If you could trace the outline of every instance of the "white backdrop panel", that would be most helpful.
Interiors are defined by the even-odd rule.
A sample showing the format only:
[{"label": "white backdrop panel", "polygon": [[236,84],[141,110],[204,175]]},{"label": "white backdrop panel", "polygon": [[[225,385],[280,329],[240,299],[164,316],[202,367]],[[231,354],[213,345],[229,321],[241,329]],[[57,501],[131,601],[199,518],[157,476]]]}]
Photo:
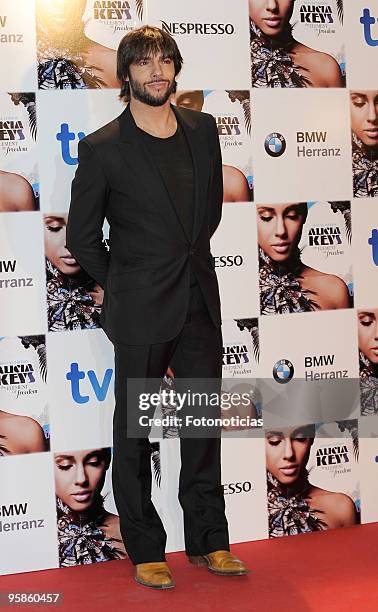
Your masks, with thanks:
[{"label": "white backdrop panel", "polygon": [[268,533],[266,509],[266,474],[265,470],[264,441],[260,433],[256,438],[236,439],[222,439],[222,483],[224,487],[226,510],[229,525],[230,543],[261,539],[268,537]]},{"label": "white backdrop panel", "polygon": [[360,419],[359,433],[360,437],[360,454],[359,458],[360,472],[360,480],[361,498],[363,502],[361,506],[362,523],[378,522],[378,507],[377,503],[378,493],[378,423],[376,417],[366,417]]},{"label": "white backdrop panel", "polygon": [[38,119],[40,128],[39,144],[40,148],[40,174],[43,185],[41,196],[41,209],[48,213],[68,211],[70,202],[70,192],[71,184],[77,165],[77,146],[80,139],[118,116],[122,111],[124,107],[117,98],[118,91],[113,90],[95,91],[91,90],[71,91],[38,91],[37,96]]},{"label": "white backdrop panel", "polygon": [[56,452],[79,449],[108,447],[112,445],[112,414],[114,406],[114,376],[113,349],[102,330],[83,330],[48,335],[47,350],[49,365],[48,377],[51,421],[52,450]]},{"label": "white backdrop panel", "polygon": [[35,0],[2,0],[0,10],[0,36],[1,48],[3,55],[0,64],[0,78],[2,91],[33,91],[37,88],[36,55],[36,32],[34,27],[35,11]]},{"label": "white backdrop panel", "polygon": [[58,554],[55,499],[52,457],[51,453],[36,453],[26,457],[22,455],[2,459],[0,463],[0,472],[2,515],[0,519],[0,546],[2,553],[0,557],[0,574],[4,574],[46,569],[58,566]]},{"label": "white backdrop panel", "polygon": [[215,258],[215,268],[219,283],[222,307],[222,319],[257,316],[259,310],[257,280],[257,269],[256,228],[255,209],[252,203],[228,203],[223,206],[222,220],[211,241],[212,253]]},{"label": "white backdrop panel", "polygon": [[148,0],[148,23],[168,30],[174,37],[179,47],[184,63],[180,80],[180,89],[249,89],[251,82],[249,59],[249,35],[247,5],[247,0],[235,0],[231,3],[227,0],[217,0],[216,6],[211,2],[205,3],[201,0],[193,0],[189,2],[178,2],[174,0]]},{"label": "white backdrop panel", "polygon": [[[347,83],[349,88],[354,89],[378,89],[378,73],[375,68],[378,60],[378,8],[376,0],[354,0],[352,1],[344,0],[345,22],[345,35],[348,67],[347,74]],[[363,23],[359,20],[363,19]]]},{"label": "white backdrop panel", "polygon": [[[283,315],[276,317],[261,317],[260,322],[260,336],[261,350],[260,375],[271,389],[270,403],[265,402],[264,407],[274,414],[279,414],[280,404],[285,415],[290,414],[292,424],[328,421],[342,417],[349,418],[358,416],[359,409],[358,366],[358,357],[356,343],[356,329],[355,314],[353,310],[340,310],[309,314]],[[294,369],[293,379],[286,384],[279,384],[273,378],[273,371],[278,362],[283,359],[291,363]],[[331,371],[341,373],[330,376]]]},{"label": "white backdrop panel", "polygon": [[[342,89],[287,89],[271,91],[267,90],[252,90],[251,97],[252,121],[252,145],[255,180],[255,202],[295,202],[313,200],[349,200],[352,196],[350,123],[348,105],[348,92]],[[276,143],[276,150],[269,154],[266,149],[276,134],[284,139],[286,149]]]},{"label": "white backdrop panel", "polygon": [[378,224],[377,203],[375,199],[357,199],[353,201],[353,236],[352,240],[353,252],[353,263],[355,283],[355,307],[360,308],[366,307],[370,308],[378,303],[378,291],[377,287],[378,279]]},{"label": "white backdrop panel", "polygon": [[0,335],[14,336],[19,335],[43,334],[46,330],[46,298],[43,240],[41,214],[36,212],[19,212],[15,213],[2,213],[0,217],[0,239],[2,267],[0,271],[1,321]]}]

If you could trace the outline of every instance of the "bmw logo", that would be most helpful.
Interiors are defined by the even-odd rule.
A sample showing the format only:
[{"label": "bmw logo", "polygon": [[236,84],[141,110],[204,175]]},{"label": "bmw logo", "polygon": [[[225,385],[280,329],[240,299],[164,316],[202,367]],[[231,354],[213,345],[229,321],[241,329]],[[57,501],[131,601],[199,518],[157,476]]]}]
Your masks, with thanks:
[{"label": "bmw logo", "polygon": [[278,133],[271,133],[266,137],[264,145],[265,146],[265,150],[270,156],[275,157],[279,157],[285,152],[286,148],[286,142],[285,137]]},{"label": "bmw logo", "polygon": [[273,370],[273,376],[276,382],[280,384],[285,384],[291,381],[293,377],[294,373],[294,366],[290,361],[285,359],[281,359],[274,365]]}]

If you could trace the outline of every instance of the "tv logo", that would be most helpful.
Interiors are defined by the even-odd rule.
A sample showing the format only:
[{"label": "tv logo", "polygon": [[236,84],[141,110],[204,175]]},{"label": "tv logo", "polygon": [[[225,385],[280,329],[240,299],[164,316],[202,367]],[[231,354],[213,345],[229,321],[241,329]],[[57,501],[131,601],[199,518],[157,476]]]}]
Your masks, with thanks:
[{"label": "tv logo", "polygon": [[89,381],[97,401],[102,402],[106,399],[110,384],[113,374],[113,370],[110,368],[106,369],[101,383],[99,380],[94,370],[90,370],[86,373],[80,370],[77,362],[70,363],[70,369],[66,374],[66,378],[71,384],[71,394],[74,401],[79,404],[88,403],[91,399],[89,395],[82,395],[80,388],[80,381],[87,378]]},{"label": "tv logo", "polygon": [[[60,127],[60,132],[56,133],[56,138],[61,144],[61,154],[63,159],[66,164],[71,165],[78,165],[78,158],[71,155],[70,146],[70,141],[76,141],[76,134],[70,131],[67,123],[62,123]],[[85,132],[78,132],[77,137],[79,141],[85,137]]]},{"label": "tv logo", "polygon": [[373,47],[378,46],[378,39],[374,39],[372,35],[372,27],[377,21],[378,23],[378,18],[372,17],[369,8],[364,8],[362,16],[360,18],[360,22],[363,26],[364,36],[365,40],[368,45]]},{"label": "tv logo", "polygon": [[368,244],[371,245],[372,249],[372,256],[375,266],[378,266],[378,231],[377,229],[373,229],[371,235],[371,236],[368,240]]}]

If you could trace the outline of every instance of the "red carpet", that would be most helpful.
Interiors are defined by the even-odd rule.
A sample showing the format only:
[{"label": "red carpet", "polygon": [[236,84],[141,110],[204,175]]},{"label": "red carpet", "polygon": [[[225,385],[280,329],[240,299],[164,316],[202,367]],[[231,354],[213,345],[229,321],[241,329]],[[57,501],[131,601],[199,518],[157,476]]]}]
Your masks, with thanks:
[{"label": "red carpet", "polygon": [[[99,610],[109,612],[123,611],[172,612],[176,610],[205,612],[217,609],[222,612],[287,610],[304,612],[310,610],[346,612],[351,611],[378,611],[378,523],[370,525],[360,526],[320,533],[234,545],[231,550],[248,563],[253,572],[249,576],[231,577],[220,577],[210,574],[206,568],[193,566],[188,563],[183,553],[168,554],[168,561],[174,573],[176,588],[165,591],[156,591],[137,585],[133,580],[133,569],[129,561],[106,562],[95,565],[11,575],[0,578],[0,591],[46,591],[63,593],[63,605],[58,607],[38,606],[38,610],[53,609],[70,612]],[[21,606],[26,610],[36,609],[36,606]]]}]

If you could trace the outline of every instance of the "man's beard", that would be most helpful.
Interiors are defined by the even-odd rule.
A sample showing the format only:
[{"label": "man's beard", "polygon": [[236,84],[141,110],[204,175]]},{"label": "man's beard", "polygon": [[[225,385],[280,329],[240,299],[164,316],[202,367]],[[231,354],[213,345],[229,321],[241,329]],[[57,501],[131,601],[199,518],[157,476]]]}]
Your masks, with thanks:
[{"label": "man's beard", "polygon": [[[134,80],[129,75],[129,83],[131,91],[135,99],[145,104],[156,107],[164,105],[175,91],[176,89],[176,84],[175,79],[170,83],[165,92],[161,97],[151,95],[141,86],[139,82]],[[161,81],[169,82],[166,78]]]}]

